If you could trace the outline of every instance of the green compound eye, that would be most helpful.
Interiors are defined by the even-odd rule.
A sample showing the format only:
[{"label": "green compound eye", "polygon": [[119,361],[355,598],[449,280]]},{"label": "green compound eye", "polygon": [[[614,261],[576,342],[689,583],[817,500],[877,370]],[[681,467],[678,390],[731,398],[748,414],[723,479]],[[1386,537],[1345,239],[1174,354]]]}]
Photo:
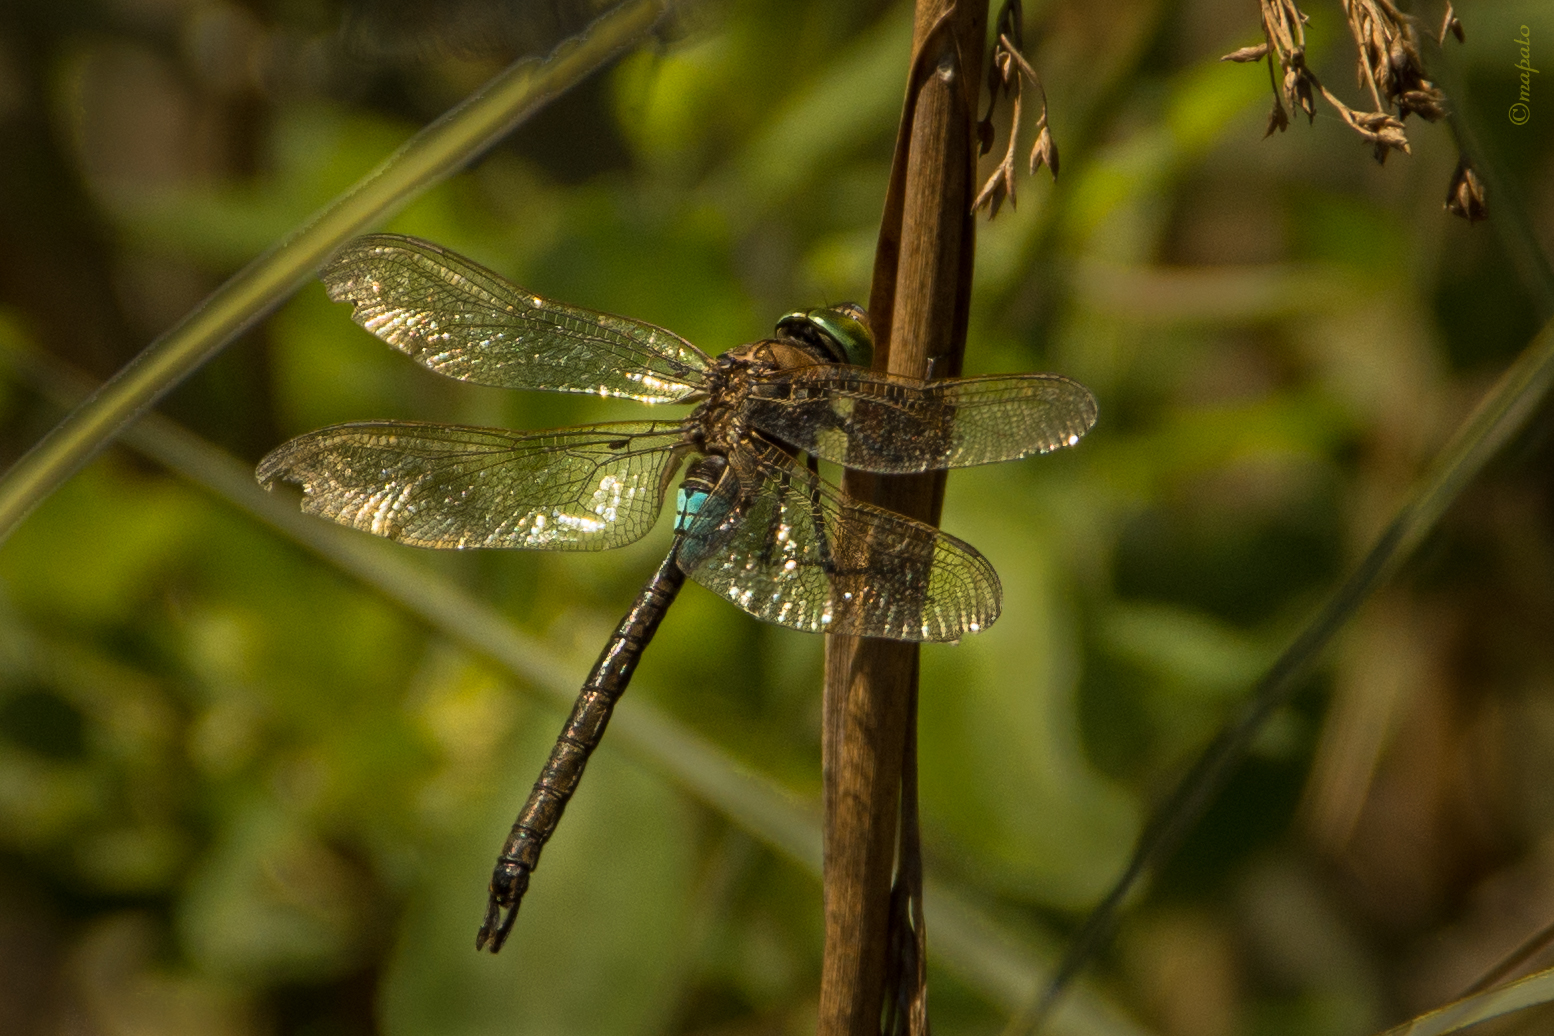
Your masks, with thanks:
[{"label": "green compound eye", "polygon": [[777,332],[820,347],[826,351],[834,361],[867,368],[873,364],[873,337],[865,309],[853,303],[844,303],[836,306],[793,312],[780,319],[776,326]]}]

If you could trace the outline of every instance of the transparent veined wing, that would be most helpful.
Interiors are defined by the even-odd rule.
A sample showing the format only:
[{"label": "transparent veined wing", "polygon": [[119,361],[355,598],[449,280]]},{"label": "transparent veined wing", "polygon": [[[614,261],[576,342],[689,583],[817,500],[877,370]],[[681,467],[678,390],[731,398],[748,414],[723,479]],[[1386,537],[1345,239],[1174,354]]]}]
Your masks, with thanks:
[{"label": "transparent veined wing", "polygon": [[354,321],[430,369],[454,378],[499,387],[576,392],[628,398],[650,403],[677,401],[701,389],[708,357],[678,335],[650,324],[552,301],[517,287],[468,259],[416,238],[382,234],[356,238],[335,254],[321,275],[331,299],[354,303]]},{"label": "transparent veined wing", "polygon": [[860,470],[882,473],[910,473],[1004,461],[1073,445],[1094,425],[1098,411],[1092,393],[1074,381],[1052,374],[1005,375],[925,382],[846,366],[815,366],[782,372],[758,383],[746,407],[751,420],[761,430],[810,454]]},{"label": "transparent veined wing", "polygon": [[417,546],[455,549],[485,547],[560,550],[600,550],[632,543],[653,528],[672,478],[686,449],[683,426],[671,423],[612,423],[535,433],[409,422],[365,422],[333,426],[292,439],[263,458],[255,474],[264,486],[285,480],[303,486],[303,510],[364,531]]},{"label": "transparent veined wing", "polygon": [[840,633],[913,641],[951,641],[988,627],[999,615],[1002,588],[991,564],[970,545],[907,517],[854,500],[768,444],[757,443],[730,456],[730,467],[712,498],[703,504],[680,549],[681,565],[694,580],[758,618],[804,631]]}]

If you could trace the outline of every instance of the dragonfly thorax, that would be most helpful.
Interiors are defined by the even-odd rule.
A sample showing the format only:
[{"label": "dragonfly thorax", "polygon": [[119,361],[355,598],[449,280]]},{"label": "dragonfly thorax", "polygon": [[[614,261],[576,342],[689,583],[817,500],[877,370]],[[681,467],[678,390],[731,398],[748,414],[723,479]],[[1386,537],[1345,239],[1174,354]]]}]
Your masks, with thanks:
[{"label": "dragonfly thorax", "polygon": [[746,403],[753,395],[770,392],[774,374],[830,363],[818,347],[796,339],[766,339],[729,350],[716,359],[705,375],[706,399],[691,416],[689,422],[695,429],[696,447],[704,452],[725,453],[735,449],[752,433]]},{"label": "dragonfly thorax", "polygon": [[865,310],[853,303],[789,313],[776,323],[778,337],[765,339],[729,350],[718,358],[705,373],[705,401],[691,419],[698,447],[704,451],[725,452],[736,447],[751,432],[745,403],[753,394],[770,395],[780,373],[823,365],[869,366],[872,361],[873,338]]}]

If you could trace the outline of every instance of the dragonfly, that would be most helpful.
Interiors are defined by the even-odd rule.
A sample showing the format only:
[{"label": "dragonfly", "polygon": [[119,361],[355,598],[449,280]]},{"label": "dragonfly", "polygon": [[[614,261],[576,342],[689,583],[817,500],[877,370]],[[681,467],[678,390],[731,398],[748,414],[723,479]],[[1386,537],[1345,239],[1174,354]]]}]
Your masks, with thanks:
[{"label": "dragonfly", "polygon": [[1087,388],[1056,374],[1022,374],[925,381],[870,370],[874,341],[865,310],[852,303],[793,312],[778,320],[773,336],[711,356],[664,327],[558,302],[518,287],[466,258],[419,239],[378,233],[351,241],[329,261],[321,275],[332,300],[352,303],[354,322],[429,369],[450,377],[487,386],[581,393],[695,407],[679,420],[602,423],[535,432],[400,421],[347,422],[286,441],[260,461],[255,475],[267,489],[282,481],[301,485],[303,510],[366,532],[419,547],[602,550],[634,542],[653,529],[680,467],[670,550],[606,643],[497,859],[476,947],[496,953],[508,938],[530,879],[637,664],[687,577],[761,620],[805,631],[926,642],[951,642],[988,628],[1000,614],[1001,586],[992,565],[972,546],[927,524],[850,497],[819,475],[819,460],[880,474],[916,473],[1003,461],[1075,445],[1097,420],[1096,402]]}]

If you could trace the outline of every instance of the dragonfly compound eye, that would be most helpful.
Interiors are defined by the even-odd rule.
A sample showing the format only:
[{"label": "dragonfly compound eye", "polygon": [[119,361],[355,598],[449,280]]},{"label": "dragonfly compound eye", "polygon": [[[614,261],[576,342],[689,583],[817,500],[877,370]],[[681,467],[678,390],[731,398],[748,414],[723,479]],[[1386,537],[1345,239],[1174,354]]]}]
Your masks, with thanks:
[{"label": "dragonfly compound eye", "polygon": [[856,303],[844,303],[836,306],[793,312],[780,319],[776,326],[778,332],[823,350],[832,361],[866,368],[872,366],[873,338],[866,311]]}]

